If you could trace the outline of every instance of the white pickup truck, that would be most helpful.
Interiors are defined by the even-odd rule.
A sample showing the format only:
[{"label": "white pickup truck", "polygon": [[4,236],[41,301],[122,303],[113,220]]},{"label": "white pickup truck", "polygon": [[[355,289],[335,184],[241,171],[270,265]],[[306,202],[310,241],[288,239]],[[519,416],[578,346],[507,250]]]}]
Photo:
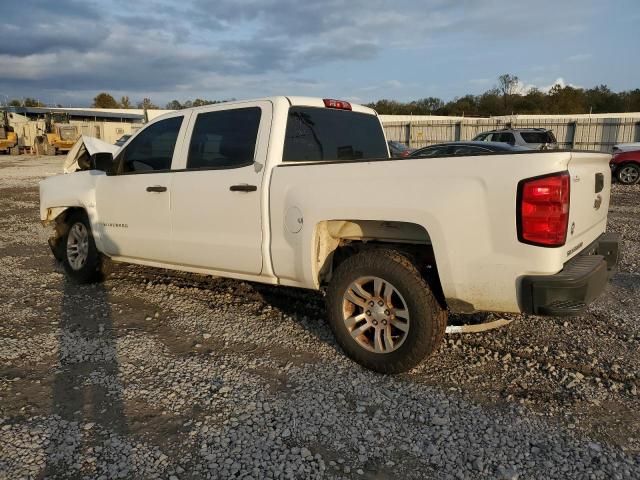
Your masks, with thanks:
[{"label": "white pickup truck", "polygon": [[573,315],[581,312],[602,291],[618,262],[618,237],[605,233],[610,194],[609,155],[589,152],[551,151],[427,158],[390,159],[382,126],[374,110],[342,101],[296,97],[276,97],[257,100],[233,102],[178,111],[158,117],[132,136],[115,154],[75,148],[67,173],[40,182],[40,220],[56,225],[50,246],[70,277],[80,283],[100,280],[103,259],[309,289],[326,289],[328,320],[343,350],[361,364],[376,371],[392,373],[409,370],[437,348],[445,332],[448,311],[462,313],[481,311],[518,312],[546,315]]}]

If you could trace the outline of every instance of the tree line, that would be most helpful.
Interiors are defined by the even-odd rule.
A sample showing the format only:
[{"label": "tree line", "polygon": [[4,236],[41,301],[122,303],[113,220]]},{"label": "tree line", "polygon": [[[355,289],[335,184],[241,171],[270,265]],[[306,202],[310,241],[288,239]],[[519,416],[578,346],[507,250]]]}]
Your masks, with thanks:
[{"label": "tree line", "polygon": [[385,99],[367,104],[381,114],[473,116],[490,116],[516,114],[572,114],[640,112],[640,89],[636,89],[618,92],[613,92],[605,84],[587,89],[570,86],[555,85],[547,92],[534,88],[521,92],[518,76],[505,74],[498,77],[498,85],[478,95],[467,94],[447,102],[437,97],[429,97],[408,102],[401,102]]},{"label": "tree line", "polygon": [[[94,99],[92,106],[96,108],[133,108],[128,96],[123,96],[119,102],[111,95],[106,92],[99,93]],[[183,103],[177,100],[173,100],[167,103],[164,108],[171,110],[177,110],[186,108],[197,107],[206,105],[222,103],[230,100],[208,100],[197,98],[194,100],[188,100]],[[145,98],[136,104],[136,108],[157,109],[161,108],[156,105],[148,98]]]},{"label": "tree line", "polygon": [[[91,107],[96,108],[125,109],[135,108],[142,109],[161,109],[158,105],[152,102],[150,98],[144,98],[140,101],[133,103],[128,96],[122,96],[119,101],[113,96],[106,92],[101,92],[94,97]],[[194,100],[188,100],[182,103],[176,99],[166,104],[164,108],[171,110],[176,110],[213,104],[222,103],[229,100],[208,100],[197,98]],[[39,100],[31,97],[27,97],[23,99],[14,99],[9,101],[8,105],[16,107],[46,107],[47,105]],[[63,108],[59,103],[56,107]]]},{"label": "tree line", "polygon": [[[548,92],[533,88],[524,91],[517,76],[509,74],[499,75],[496,86],[478,95],[468,94],[446,102],[436,97],[428,97],[407,102],[385,99],[366,104],[383,114],[424,115],[478,116],[490,116],[514,114],[570,114],[640,112],[640,89],[613,92],[604,84],[587,89],[570,86],[555,85]],[[127,96],[122,96],[119,101],[107,92],[101,92],[94,97],[92,106],[96,108],[137,108],[156,109],[160,108],[147,97],[134,104]],[[220,103],[230,100],[209,100],[197,98],[183,102],[173,100],[164,105],[166,109],[174,110]],[[22,100],[11,100],[8,105],[15,106],[42,107],[46,105],[35,98],[26,98]]]}]

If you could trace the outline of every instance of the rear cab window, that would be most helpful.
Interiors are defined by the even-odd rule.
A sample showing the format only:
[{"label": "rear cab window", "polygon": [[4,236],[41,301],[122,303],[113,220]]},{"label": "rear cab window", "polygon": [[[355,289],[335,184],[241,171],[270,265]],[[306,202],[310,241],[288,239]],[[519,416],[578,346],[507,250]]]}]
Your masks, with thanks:
[{"label": "rear cab window", "polygon": [[294,106],[289,108],[285,139],[283,157],[283,162],[301,162],[331,160],[346,160],[388,158],[387,145],[379,119],[374,115],[357,112],[317,107]]}]

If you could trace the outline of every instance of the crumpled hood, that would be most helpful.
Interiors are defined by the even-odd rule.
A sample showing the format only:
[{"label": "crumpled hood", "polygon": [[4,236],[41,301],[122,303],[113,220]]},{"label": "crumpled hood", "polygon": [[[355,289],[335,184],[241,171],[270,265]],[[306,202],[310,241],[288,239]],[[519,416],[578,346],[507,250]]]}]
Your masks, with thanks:
[{"label": "crumpled hood", "polygon": [[96,153],[109,152],[115,156],[120,149],[120,147],[103,141],[98,138],[82,135],[68,153],[63,166],[64,173],[71,173],[80,170],[85,170],[89,169],[89,165],[88,161],[90,156]]}]

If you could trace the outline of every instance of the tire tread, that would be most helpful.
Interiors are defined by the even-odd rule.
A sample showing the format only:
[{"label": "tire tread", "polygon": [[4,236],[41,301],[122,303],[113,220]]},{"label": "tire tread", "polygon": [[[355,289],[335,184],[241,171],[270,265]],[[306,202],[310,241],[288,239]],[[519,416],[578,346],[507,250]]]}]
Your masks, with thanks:
[{"label": "tire tread", "polygon": [[[444,337],[447,320],[447,312],[440,305],[428,284],[412,260],[404,253],[394,249],[384,248],[371,248],[358,253],[348,258],[337,268],[327,291],[327,306],[331,327],[339,343],[348,355],[363,366],[382,373],[400,373],[413,368],[429,355],[433,353]],[[399,354],[403,349],[404,344],[396,351],[384,355],[372,353],[358,346],[349,338],[345,337],[345,330],[341,324],[343,320],[336,310],[341,304],[344,287],[352,281],[353,270],[362,270],[377,271],[387,269],[391,275],[400,277],[405,276],[408,281],[412,300],[405,298],[407,302],[413,301],[418,310],[425,313],[426,320],[416,318],[412,314],[412,325],[416,336],[412,341],[414,347]],[[426,325],[417,326],[421,320]],[[340,305],[336,306],[337,301]]]}]

